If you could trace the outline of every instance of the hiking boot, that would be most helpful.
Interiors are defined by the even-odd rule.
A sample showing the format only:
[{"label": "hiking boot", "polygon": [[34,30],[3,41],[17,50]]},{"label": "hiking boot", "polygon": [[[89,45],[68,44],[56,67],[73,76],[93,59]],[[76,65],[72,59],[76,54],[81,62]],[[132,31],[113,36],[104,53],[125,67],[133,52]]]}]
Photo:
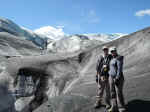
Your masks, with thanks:
[{"label": "hiking boot", "polygon": [[123,106],[122,108],[119,108],[119,112],[126,112],[126,110]]},{"label": "hiking boot", "polygon": [[113,112],[113,108],[111,107],[112,108],[108,109],[108,112]]},{"label": "hiking boot", "polygon": [[118,112],[118,109],[113,107],[112,106],[109,110],[108,108],[108,112]]},{"label": "hiking boot", "polygon": [[107,104],[106,107],[107,110],[111,108],[111,106]]},{"label": "hiking boot", "polygon": [[94,103],[94,108],[96,109],[101,107],[102,103],[101,105],[101,101],[96,101],[95,105]]}]

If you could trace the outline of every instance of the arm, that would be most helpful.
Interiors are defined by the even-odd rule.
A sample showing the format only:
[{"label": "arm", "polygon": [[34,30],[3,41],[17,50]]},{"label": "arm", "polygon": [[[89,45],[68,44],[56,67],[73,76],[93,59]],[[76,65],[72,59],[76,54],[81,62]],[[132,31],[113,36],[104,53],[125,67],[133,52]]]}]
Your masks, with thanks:
[{"label": "arm", "polygon": [[95,75],[98,75],[99,71],[99,66],[100,60],[98,59],[96,67],[97,74]]},{"label": "arm", "polygon": [[98,84],[98,77],[99,71],[98,73],[99,64],[100,60],[98,59],[96,67],[96,81]]},{"label": "arm", "polygon": [[101,70],[101,67],[102,57],[101,55],[97,62],[96,69],[96,82],[98,83],[99,78]]},{"label": "arm", "polygon": [[119,78],[123,71],[123,56],[121,56],[121,58],[120,56],[118,60],[117,58],[117,77],[115,78]]},{"label": "arm", "polygon": [[97,75],[101,73],[102,63],[103,59],[103,55],[102,57],[101,55],[97,62],[96,71],[97,71]]}]

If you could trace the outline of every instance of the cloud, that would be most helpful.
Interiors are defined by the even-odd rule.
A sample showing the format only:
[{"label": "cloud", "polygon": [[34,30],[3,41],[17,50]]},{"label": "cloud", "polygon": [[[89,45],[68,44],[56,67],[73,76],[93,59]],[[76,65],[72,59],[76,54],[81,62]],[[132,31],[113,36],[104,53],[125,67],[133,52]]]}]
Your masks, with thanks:
[{"label": "cloud", "polygon": [[89,16],[92,16],[90,17],[96,16],[96,12],[94,10],[90,10],[89,12]]},{"label": "cloud", "polygon": [[89,10],[88,12],[82,12],[83,21],[87,23],[94,23],[92,24],[96,23],[99,23],[100,22],[100,18],[98,17],[95,11],[96,10],[91,9],[93,10]]},{"label": "cloud", "polygon": [[150,9],[145,9],[147,10],[141,10],[136,12],[135,15],[135,16],[142,17],[146,15],[149,15],[150,17]]},{"label": "cloud", "polygon": [[99,23],[100,21],[100,19],[97,15],[95,11],[96,10],[89,10],[87,17],[88,22],[91,23]]},{"label": "cloud", "polygon": [[61,25],[55,27],[59,29],[64,29],[65,26]]},{"label": "cloud", "polygon": [[100,21],[100,19],[96,17],[97,18],[92,18],[92,19],[88,21],[91,23],[99,23]]},{"label": "cloud", "polygon": [[72,32],[73,34],[85,32],[86,26],[87,25],[95,24],[100,22],[100,19],[97,15],[95,11],[96,10],[88,10],[88,11],[83,9],[83,11],[82,9],[80,14],[79,12],[79,16],[78,14],[76,21],[74,22],[70,20],[64,20],[58,21],[56,24],[58,29],[59,27],[62,28],[66,33],[66,30],[68,34],[68,32]]}]

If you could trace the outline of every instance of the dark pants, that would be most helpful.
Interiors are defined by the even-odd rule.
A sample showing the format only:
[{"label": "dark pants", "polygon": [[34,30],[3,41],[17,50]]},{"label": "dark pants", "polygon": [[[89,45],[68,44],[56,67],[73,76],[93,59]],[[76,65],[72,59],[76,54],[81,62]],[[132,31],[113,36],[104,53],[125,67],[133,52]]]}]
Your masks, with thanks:
[{"label": "dark pants", "polygon": [[106,93],[105,100],[106,105],[110,105],[110,89],[108,79],[107,77],[106,80],[102,82],[103,81],[99,80],[98,84],[99,82],[98,95],[97,100],[100,101],[102,101],[104,92],[105,89],[105,95]]},{"label": "dark pants", "polygon": [[125,108],[124,98],[123,93],[124,78],[123,76],[121,77],[120,78],[118,83],[116,85],[114,79],[114,78],[110,76],[109,79],[110,88],[111,98],[111,102],[112,108],[116,108],[120,109],[121,108]]}]

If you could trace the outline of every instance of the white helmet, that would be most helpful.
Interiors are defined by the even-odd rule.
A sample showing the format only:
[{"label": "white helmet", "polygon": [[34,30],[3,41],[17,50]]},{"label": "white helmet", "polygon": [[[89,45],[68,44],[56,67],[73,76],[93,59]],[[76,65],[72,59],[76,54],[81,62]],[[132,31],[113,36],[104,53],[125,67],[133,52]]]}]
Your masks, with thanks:
[{"label": "white helmet", "polygon": [[106,49],[110,49],[106,46],[103,46],[102,50]]},{"label": "white helmet", "polygon": [[115,51],[117,51],[117,48],[114,46],[110,48],[110,52]]}]

